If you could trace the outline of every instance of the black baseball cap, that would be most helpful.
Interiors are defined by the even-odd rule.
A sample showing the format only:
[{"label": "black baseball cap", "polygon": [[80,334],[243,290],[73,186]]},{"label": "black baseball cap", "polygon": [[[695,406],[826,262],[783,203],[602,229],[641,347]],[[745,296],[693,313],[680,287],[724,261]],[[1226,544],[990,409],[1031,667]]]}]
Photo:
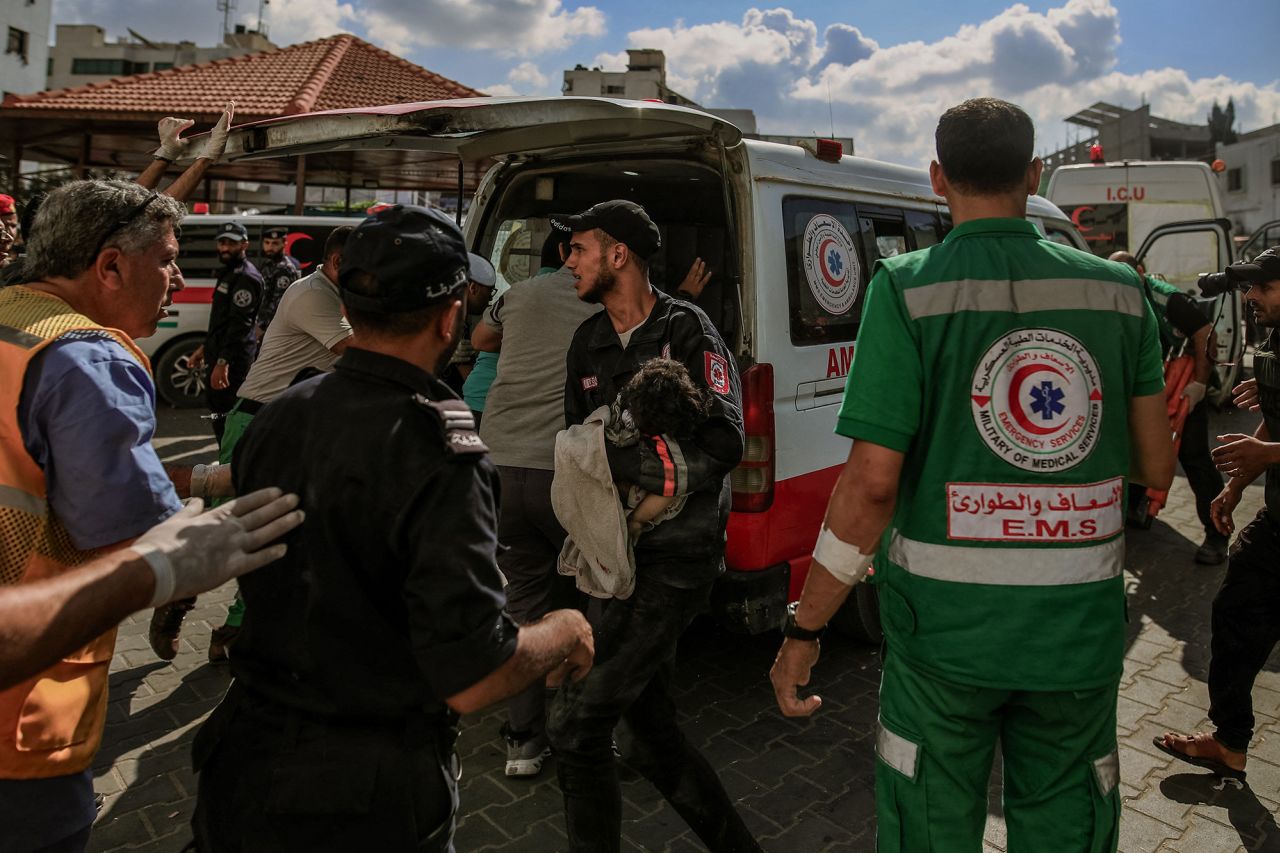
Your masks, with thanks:
[{"label": "black baseball cap", "polygon": [[661,236],[658,228],[641,205],[627,200],[618,199],[599,203],[576,215],[552,215],[550,219],[553,226],[565,231],[578,232],[599,228],[619,242],[623,243],[640,257],[647,259],[661,247]]},{"label": "black baseball cap", "polygon": [[1228,265],[1225,270],[1230,278],[1241,281],[1258,282],[1265,282],[1280,279],[1280,247],[1272,247],[1262,252],[1249,261]]},{"label": "black baseball cap", "polygon": [[283,226],[272,226],[267,228],[263,232],[263,238],[285,238],[288,234],[288,229]]},{"label": "black baseball cap", "polygon": [[248,241],[248,232],[244,225],[237,222],[227,222],[220,226],[215,240],[222,239],[228,239],[236,241]]},{"label": "black baseball cap", "polygon": [[[469,258],[462,233],[452,219],[438,210],[412,205],[393,205],[378,211],[357,225],[346,242],[339,282],[343,302],[353,308],[374,313],[402,313],[421,309],[452,296],[468,282]],[[348,289],[353,276],[362,272],[373,274],[378,286],[378,294],[355,293]]]}]

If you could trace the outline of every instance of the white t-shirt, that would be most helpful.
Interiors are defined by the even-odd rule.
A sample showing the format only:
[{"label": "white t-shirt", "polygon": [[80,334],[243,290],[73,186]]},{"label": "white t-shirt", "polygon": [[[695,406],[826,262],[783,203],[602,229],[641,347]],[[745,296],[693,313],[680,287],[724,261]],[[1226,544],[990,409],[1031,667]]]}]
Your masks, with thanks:
[{"label": "white t-shirt", "polygon": [[322,266],[313,273],[290,285],[281,298],[278,309],[267,330],[259,353],[239,391],[239,397],[264,403],[269,402],[289,387],[295,376],[308,367],[330,372],[338,357],[330,348],[353,334],[343,312],[337,285],[328,278]]}]

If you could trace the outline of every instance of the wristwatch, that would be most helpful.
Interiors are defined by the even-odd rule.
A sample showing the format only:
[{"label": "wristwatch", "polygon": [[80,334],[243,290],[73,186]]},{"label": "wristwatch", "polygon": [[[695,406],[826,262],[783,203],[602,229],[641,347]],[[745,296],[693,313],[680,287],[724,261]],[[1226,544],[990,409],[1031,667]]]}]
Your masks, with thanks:
[{"label": "wristwatch", "polygon": [[782,629],[783,637],[804,641],[819,641],[826,629],[826,624],[815,630],[806,629],[798,625],[796,621],[796,611],[798,607],[798,602],[791,602],[786,609],[786,618]]},{"label": "wristwatch", "polygon": [[229,363],[226,358],[218,358],[216,361],[216,366],[227,366]]}]

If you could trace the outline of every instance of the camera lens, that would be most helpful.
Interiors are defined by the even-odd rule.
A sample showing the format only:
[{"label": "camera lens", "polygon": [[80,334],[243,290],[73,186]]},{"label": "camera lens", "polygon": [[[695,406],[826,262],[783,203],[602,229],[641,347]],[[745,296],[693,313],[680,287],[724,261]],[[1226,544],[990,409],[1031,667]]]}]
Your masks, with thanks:
[{"label": "camera lens", "polygon": [[1215,297],[1231,291],[1236,285],[1226,272],[1202,273],[1198,278],[1197,285],[1203,295],[1207,297]]}]

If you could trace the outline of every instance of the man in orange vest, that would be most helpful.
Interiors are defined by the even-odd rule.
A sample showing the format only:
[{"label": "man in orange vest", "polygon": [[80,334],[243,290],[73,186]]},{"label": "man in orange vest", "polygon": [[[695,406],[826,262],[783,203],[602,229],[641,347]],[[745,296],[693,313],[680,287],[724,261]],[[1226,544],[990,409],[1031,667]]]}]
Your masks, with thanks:
[{"label": "man in orange vest", "polygon": [[[150,443],[155,424],[155,393],[147,359],[133,341],[153,333],[181,280],[175,263],[178,251],[175,227],[186,211],[176,200],[124,181],[79,181],[51,192],[42,205],[37,229],[30,235],[22,282],[0,291],[0,433],[6,435],[0,453],[0,586],[19,585],[54,577],[123,546],[180,508],[178,496]],[[78,851],[84,848],[95,813],[90,765],[101,739],[106,708],[108,672],[116,633],[111,630],[39,673],[0,692],[0,825],[6,851]]]}]

